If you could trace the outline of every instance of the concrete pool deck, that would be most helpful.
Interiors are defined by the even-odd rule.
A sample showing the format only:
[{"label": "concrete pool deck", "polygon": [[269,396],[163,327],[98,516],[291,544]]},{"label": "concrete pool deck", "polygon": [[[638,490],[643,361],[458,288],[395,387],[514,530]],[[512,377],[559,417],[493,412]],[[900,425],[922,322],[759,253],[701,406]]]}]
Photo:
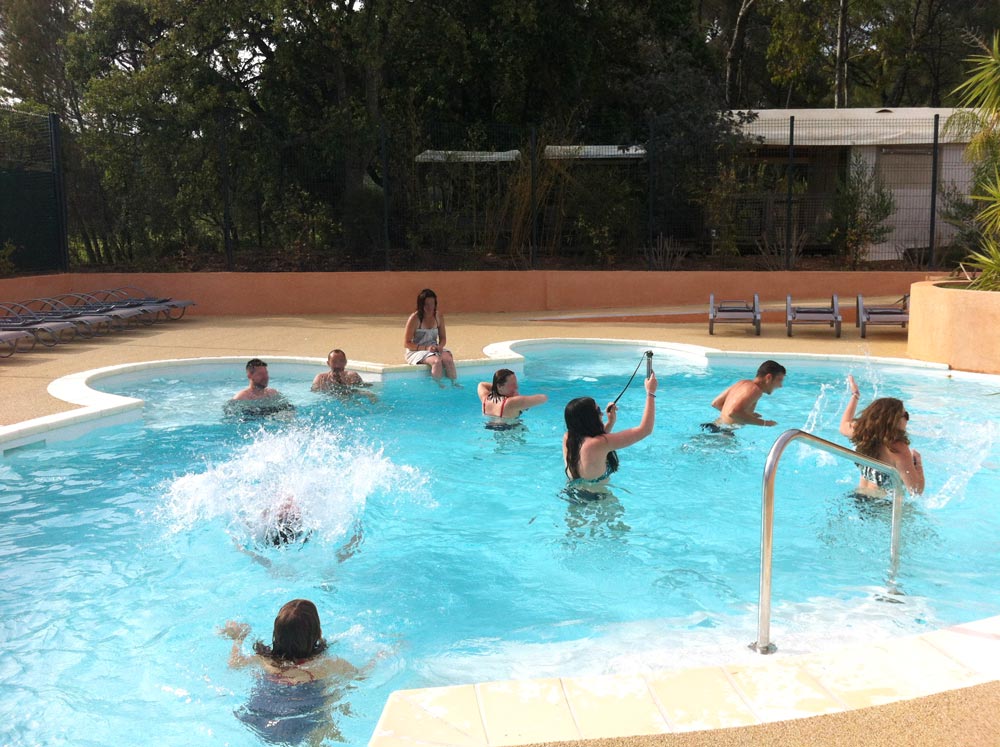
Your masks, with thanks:
[{"label": "concrete pool deck", "polygon": [[[569,678],[470,685],[394,693],[373,739],[373,745],[500,745],[596,740],[595,745],[970,745],[1000,745],[1000,617],[847,650],[792,657],[762,657],[759,663],[606,678]],[[116,364],[207,356],[305,356],[322,358],[331,347],[343,348],[351,359],[393,365],[401,362],[403,318],[398,315],[337,315],[295,316],[199,316],[50,349],[41,348],[0,361],[0,426],[71,410],[75,407],[48,394],[48,384],[61,376]],[[767,315],[760,338],[745,325],[726,325],[709,337],[706,322],[663,324],[661,320],[706,317],[704,307],[649,307],[580,312],[447,313],[448,343],[458,359],[481,359],[483,346],[501,340],[552,337],[619,338],[693,344],[730,351],[758,351],[776,356],[791,352],[906,358],[906,330],[881,327],[862,340],[853,324],[845,324],[840,340],[826,327],[797,328],[789,339],[783,325]],[[246,383],[242,370],[233,371],[234,392]]]}]

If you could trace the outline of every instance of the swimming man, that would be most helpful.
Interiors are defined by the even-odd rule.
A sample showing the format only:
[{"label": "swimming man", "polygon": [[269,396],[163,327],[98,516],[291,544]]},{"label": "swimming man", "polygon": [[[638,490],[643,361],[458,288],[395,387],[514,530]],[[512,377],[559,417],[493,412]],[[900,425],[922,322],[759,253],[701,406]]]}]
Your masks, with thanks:
[{"label": "swimming man", "polygon": [[777,425],[776,421],[764,419],[754,410],[762,394],[770,394],[782,387],[786,371],[783,366],[772,360],[768,360],[761,364],[754,379],[741,380],[733,384],[713,400],[712,405],[715,409],[720,410],[720,416],[712,423],[702,424],[703,429],[715,433],[727,431],[730,426],[745,425],[772,426]]}]

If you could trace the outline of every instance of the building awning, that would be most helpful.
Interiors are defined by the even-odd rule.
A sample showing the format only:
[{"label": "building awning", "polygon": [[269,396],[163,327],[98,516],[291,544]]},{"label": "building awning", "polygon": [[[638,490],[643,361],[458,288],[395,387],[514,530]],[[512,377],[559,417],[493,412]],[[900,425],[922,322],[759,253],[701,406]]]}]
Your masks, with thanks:
[{"label": "building awning", "polygon": [[489,163],[514,162],[520,160],[521,154],[519,150],[497,151],[463,151],[441,150],[425,150],[416,156],[415,161],[421,163]]},{"label": "building awning", "polygon": [[938,143],[968,143],[968,134],[949,131],[945,126],[951,116],[962,110],[951,108],[905,108],[877,109],[865,108],[824,109],[777,109],[754,111],[757,119],[741,126],[746,134],[759,139],[766,145],[788,145],[790,120],[794,116],[794,145],[799,146],[919,145],[928,145],[934,143],[934,116],[939,116]]},{"label": "building awning", "polygon": [[[646,152],[644,145],[549,145],[544,148],[543,158],[553,160],[599,160],[610,161],[633,160],[645,158]],[[417,163],[496,163],[517,161],[523,156],[519,150],[499,151],[476,151],[426,150],[414,157]]]}]

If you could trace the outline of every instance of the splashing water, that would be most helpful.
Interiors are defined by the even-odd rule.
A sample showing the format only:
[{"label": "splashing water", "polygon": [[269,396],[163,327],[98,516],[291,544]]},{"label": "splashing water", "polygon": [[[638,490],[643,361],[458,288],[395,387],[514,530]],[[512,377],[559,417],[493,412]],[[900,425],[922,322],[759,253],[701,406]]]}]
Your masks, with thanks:
[{"label": "splashing water", "polygon": [[326,426],[292,428],[277,432],[259,431],[221,463],[209,464],[203,472],[185,474],[166,484],[164,499],[155,516],[174,533],[186,531],[211,520],[220,519],[227,523],[227,531],[238,541],[256,540],[273,531],[280,512],[293,505],[299,515],[303,534],[328,543],[345,538],[363,514],[368,500],[377,495],[391,496],[391,500],[428,501],[427,478],[419,469],[406,465],[398,465],[383,455],[381,448],[360,442],[357,438]]}]

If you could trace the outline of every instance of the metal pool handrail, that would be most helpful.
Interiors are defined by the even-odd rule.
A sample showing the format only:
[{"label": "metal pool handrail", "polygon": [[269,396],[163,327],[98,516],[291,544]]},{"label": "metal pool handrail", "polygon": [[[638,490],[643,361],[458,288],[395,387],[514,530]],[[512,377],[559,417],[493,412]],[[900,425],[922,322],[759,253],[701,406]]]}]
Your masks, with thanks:
[{"label": "metal pool handrail", "polygon": [[774,653],[776,647],[769,639],[771,590],[773,521],[774,515],[774,484],[779,460],[787,445],[795,440],[802,440],[814,447],[831,454],[845,458],[859,465],[872,467],[890,476],[893,499],[890,551],[890,577],[894,577],[897,569],[902,505],[905,489],[902,479],[896,468],[881,461],[868,457],[799,429],[790,429],[781,434],[773,445],[767,457],[763,474],[762,497],[761,556],[758,621],[758,637],[755,643],[750,644],[750,648],[762,654]]}]

